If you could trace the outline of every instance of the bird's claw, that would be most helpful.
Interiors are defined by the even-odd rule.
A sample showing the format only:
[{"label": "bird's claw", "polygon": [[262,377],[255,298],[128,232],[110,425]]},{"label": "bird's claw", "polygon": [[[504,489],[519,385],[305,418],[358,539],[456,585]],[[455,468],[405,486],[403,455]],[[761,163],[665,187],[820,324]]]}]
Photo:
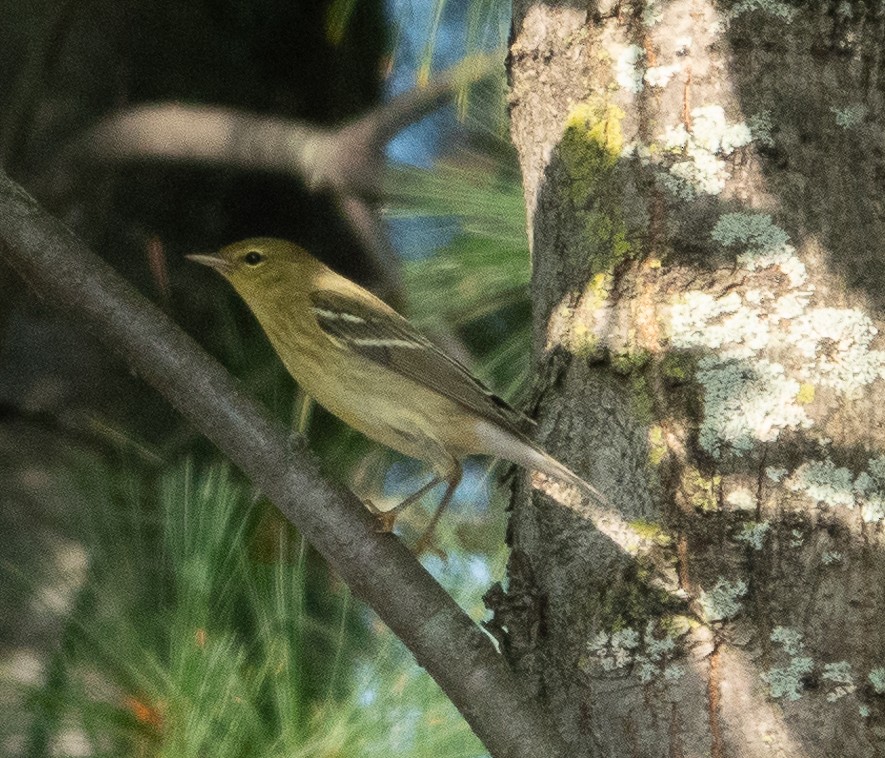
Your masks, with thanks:
[{"label": "bird's claw", "polygon": [[432,535],[424,534],[419,539],[415,545],[414,551],[417,557],[427,553],[437,557],[446,564],[448,563],[448,557],[445,551],[433,543]]},{"label": "bird's claw", "polygon": [[374,516],[377,522],[376,533],[391,533],[394,527],[397,515],[395,509],[386,511],[381,510],[375,506],[373,502],[367,499],[363,501],[367,508]]}]

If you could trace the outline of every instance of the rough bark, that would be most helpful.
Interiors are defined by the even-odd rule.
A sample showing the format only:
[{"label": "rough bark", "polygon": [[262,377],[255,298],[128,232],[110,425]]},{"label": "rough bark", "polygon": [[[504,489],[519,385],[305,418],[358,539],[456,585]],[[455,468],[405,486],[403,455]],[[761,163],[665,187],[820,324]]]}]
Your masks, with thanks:
[{"label": "rough bark", "polygon": [[512,132],[523,171],[534,262],[535,351],[540,379],[538,414],[546,446],[603,490],[634,530],[656,544],[677,578],[679,589],[654,585],[649,560],[597,531],[588,506],[522,490],[514,500],[509,588],[489,596],[505,651],[549,708],[575,756],[875,756],[885,754],[885,564],[882,557],[885,510],[885,428],[882,403],[885,351],[879,331],[883,278],[881,190],[884,179],[881,55],[885,17],[881,3],[798,4],[770,0],[641,2],[515,2],[510,63]]}]

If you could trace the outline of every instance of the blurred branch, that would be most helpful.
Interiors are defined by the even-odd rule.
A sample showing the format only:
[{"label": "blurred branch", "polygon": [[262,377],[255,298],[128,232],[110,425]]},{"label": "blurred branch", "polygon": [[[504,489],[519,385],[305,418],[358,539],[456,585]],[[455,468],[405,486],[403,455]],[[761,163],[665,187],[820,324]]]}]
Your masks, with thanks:
[{"label": "blurred branch", "polygon": [[237,388],[236,382],[166,315],[140,295],[15,183],[0,173],[0,251],[39,296],[83,321],[238,465],[317,548],[333,568],[407,645],[419,663],[433,676],[495,758],[555,758],[566,754],[550,720],[523,690],[491,642],[394,536],[376,533],[374,519],[353,495],[329,484],[320,474],[315,461],[304,448],[293,450],[282,429]]},{"label": "blurred branch", "polygon": [[402,93],[353,121],[331,130],[299,121],[255,114],[228,108],[163,102],[137,106],[115,112],[74,140],[53,167],[51,179],[46,178],[48,196],[67,195],[78,180],[78,170],[95,160],[103,165],[145,160],[160,160],[285,173],[297,177],[313,191],[329,191],[337,196],[343,213],[365,247],[376,270],[381,295],[391,300],[401,300],[402,286],[399,261],[387,240],[373,202],[380,196],[386,143],[400,130],[436,109],[460,89],[493,74],[499,61],[491,56],[470,56],[424,86]]}]

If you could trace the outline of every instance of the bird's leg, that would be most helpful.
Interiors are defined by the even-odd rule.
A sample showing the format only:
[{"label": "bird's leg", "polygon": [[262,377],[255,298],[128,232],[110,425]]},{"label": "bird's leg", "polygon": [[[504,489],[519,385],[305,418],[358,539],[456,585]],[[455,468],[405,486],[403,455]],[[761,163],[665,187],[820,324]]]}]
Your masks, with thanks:
[{"label": "bird's leg", "polygon": [[[416,544],[415,552],[419,555],[426,550],[431,547],[433,535],[437,524],[450,502],[461,480],[463,473],[460,463],[456,462],[453,472],[446,478],[447,488],[428,525]],[[441,555],[444,560],[446,558],[445,553],[437,548],[433,548],[433,551]]]},{"label": "bird's leg", "polygon": [[434,476],[431,480],[420,488],[415,492],[407,497],[400,503],[392,508],[385,511],[379,509],[370,502],[366,503],[370,510],[376,517],[379,523],[379,527],[377,531],[384,533],[392,531],[397,517],[401,512],[419,500],[442,481],[442,477],[438,476]]}]

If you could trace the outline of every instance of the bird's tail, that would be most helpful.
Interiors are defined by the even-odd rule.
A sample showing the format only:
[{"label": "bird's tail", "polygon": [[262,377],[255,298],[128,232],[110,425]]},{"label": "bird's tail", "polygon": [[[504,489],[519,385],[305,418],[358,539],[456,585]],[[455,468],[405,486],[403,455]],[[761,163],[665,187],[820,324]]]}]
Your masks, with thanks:
[{"label": "bird's tail", "polygon": [[583,492],[601,505],[605,505],[609,503],[598,490],[550,455],[539,449],[533,447],[533,451],[537,456],[528,467],[542,472],[577,487]]},{"label": "bird's tail", "polygon": [[492,455],[505,459],[531,470],[536,470],[567,483],[572,484],[601,505],[608,505],[608,501],[598,490],[561,463],[538,447],[526,437],[519,436],[499,427],[487,423],[487,428],[483,430],[483,437]]}]

